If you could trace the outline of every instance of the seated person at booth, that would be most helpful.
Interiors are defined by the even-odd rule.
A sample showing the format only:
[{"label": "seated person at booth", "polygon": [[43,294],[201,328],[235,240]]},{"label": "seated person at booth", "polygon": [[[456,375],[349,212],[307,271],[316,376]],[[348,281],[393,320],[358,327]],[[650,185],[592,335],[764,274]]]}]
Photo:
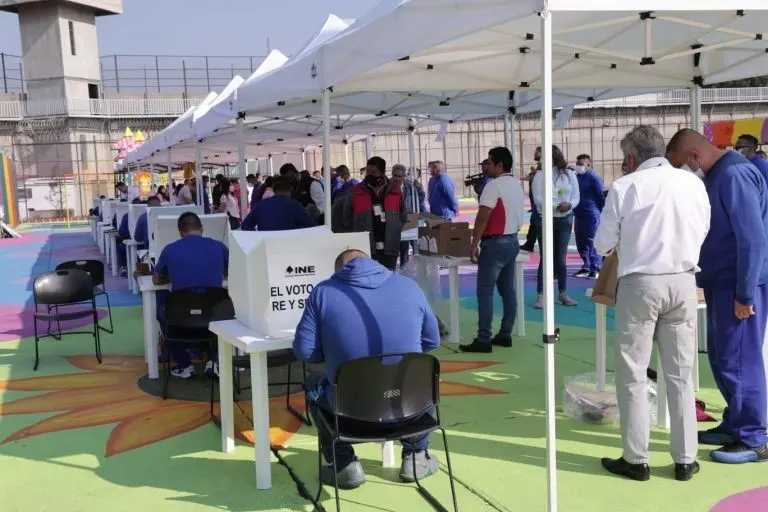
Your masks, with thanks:
[{"label": "seated person at booth", "polygon": [[[165,247],[162,251],[154,268],[153,284],[164,284],[170,282],[172,289],[221,287],[227,271],[229,255],[227,247],[220,241],[203,237],[203,226],[199,217],[194,212],[185,212],[178,218],[178,228],[181,238]],[[172,376],[184,379],[192,378],[195,374],[189,353],[183,348],[174,348],[171,355],[178,366],[172,371]],[[162,329],[164,325],[166,292],[157,292],[157,317]],[[217,366],[210,360],[206,366],[206,373],[213,372],[217,374]],[[209,358],[214,358],[215,354],[209,354]]]},{"label": "seated person at booth", "polygon": [[[102,217],[100,211],[100,206],[101,202],[99,201],[98,205],[93,208],[89,209],[89,215],[99,217],[99,221],[102,221]],[[102,194],[98,199],[103,200],[107,197],[103,195]]]},{"label": "seated person at booth", "polygon": [[[126,240],[131,240],[128,223],[128,215],[126,214],[122,216],[118,230],[118,234],[116,242],[117,244],[117,260],[121,276],[127,273],[126,267],[127,257],[127,248],[122,242]],[[134,199],[133,204],[140,204],[142,200],[138,199]]]},{"label": "seated person at booth", "polygon": [[[331,383],[338,367],[347,362],[369,356],[409,352],[428,352],[438,347],[440,342],[437,319],[431,309],[423,292],[414,280],[394,273],[358,250],[346,250],[336,260],[336,272],[331,278],[318,284],[309,295],[303,315],[297,327],[293,344],[296,355],[300,360],[316,363],[325,363],[326,372],[316,372],[309,376],[306,387],[312,413],[316,415],[318,408],[333,411]],[[415,456],[417,476],[421,479],[438,472],[438,460],[428,452],[428,434],[403,441],[402,461],[399,479],[406,482],[415,482],[412,463]],[[358,487],[366,481],[363,469],[350,444],[337,442],[335,448],[339,488],[346,489]],[[323,423],[315,419],[324,457],[330,464],[333,458],[329,433],[323,429]],[[321,478],[324,483],[333,485],[333,470],[331,466],[322,467]]]},{"label": "seated person at booth", "polygon": [[251,210],[242,223],[241,230],[246,231],[276,231],[289,230],[313,227],[318,224],[310,216],[306,210],[299,202],[292,198],[293,189],[292,184],[288,179],[281,177],[275,180],[272,186],[273,196],[264,200],[254,202]]},{"label": "seated person at booth", "polygon": [[[147,209],[138,217],[134,231],[134,240],[139,244],[139,248],[144,249],[148,248],[148,236],[147,213]],[[161,206],[161,202],[158,198],[153,196],[147,200],[147,208],[156,207]]]}]

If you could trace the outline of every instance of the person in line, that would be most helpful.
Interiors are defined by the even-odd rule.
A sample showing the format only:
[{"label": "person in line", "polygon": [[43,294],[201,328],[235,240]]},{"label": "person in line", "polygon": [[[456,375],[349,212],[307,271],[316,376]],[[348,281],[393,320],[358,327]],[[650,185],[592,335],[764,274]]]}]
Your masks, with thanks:
[{"label": "person in line", "polygon": [[762,150],[758,150],[756,153],[756,155],[765,161],[768,161],[768,154],[766,154],[766,152]]},{"label": "person in line", "polygon": [[[330,464],[321,468],[321,480],[328,485],[334,485],[330,436],[318,419],[318,409],[333,413],[333,394],[331,383],[339,367],[345,363],[370,356],[398,353],[428,352],[438,347],[440,342],[436,318],[418,284],[410,278],[393,273],[359,250],[348,250],[339,255],[335,263],[336,272],[331,278],[318,284],[309,295],[302,317],[297,327],[293,344],[297,359],[317,364],[324,363],[326,371],[310,374],[306,386],[311,413],[315,418],[324,458]],[[427,434],[403,440],[402,462],[399,476],[402,481],[409,482],[428,477],[438,471],[438,459],[428,451],[429,440]],[[335,446],[336,467],[339,487],[343,489],[357,488],[365,482],[365,474],[351,444],[338,441]],[[373,427],[390,426],[397,429],[398,424],[386,425],[377,422]],[[416,462],[416,476],[413,471],[413,458]],[[360,428],[370,426],[365,422]]]},{"label": "person in line", "polygon": [[[221,287],[228,268],[229,254],[227,247],[221,241],[203,237],[203,226],[199,217],[194,212],[185,212],[178,218],[178,227],[181,239],[171,243],[163,249],[153,270],[153,283],[157,285],[169,283],[173,289]],[[186,349],[176,346],[171,355],[177,366],[172,370],[171,375],[178,378],[186,379],[194,377],[195,373],[190,356]],[[157,292],[157,318],[162,328],[165,323],[165,307],[166,293]],[[218,374],[217,364],[210,360],[206,366],[206,373]],[[216,355],[209,355],[211,359]]]},{"label": "person in line", "polygon": [[346,165],[339,165],[335,171],[335,175],[338,176],[338,183],[337,188],[333,189],[333,193],[332,202],[334,202],[341,197],[345,196],[354,186],[359,184],[360,181],[351,177],[351,173]]},{"label": "person in line", "polygon": [[158,188],[156,195],[161,202],[165,204],[165,205],[170,204],[170,198],[169,196],[167,187],[161,184]]},{"label": "person in line", "polygon": [[260,173],[254,174],[249,174],[246,179],[248,184],[248,200],[251,210],[258,200],[260,190],[263,185],[260,179]]},{"label": "person in line", "polygon": [[220,203],[216,213],[226,213],[230,223],[230,228],[234,230],[239,228],[241,223],[239,216],[239,210],[235,194],[230,190],[231,182],[225,179],[220,183]]},{"label": "person in line", "polygon": [[[566,262],[566,258],[573,225],[573,209],[579,205],[580,199],[578,181],[574,172],[567,168],[567,162],[558,146],[552,145],[553,171],[552,186],[553,194],[553,245],[554,273],[558,283],[558,302],[565,306],[575,306],[579,304],[567,294],[567,280],[568,274]],[[539,212],[543,211],[544,172],[537,172],[532,183],[533,194],[536,207]],[[540,260],[537,273],[537,290],[538,296],[533,308],[543,309],[543,248],[540,242]]]},{"label": "person in line", "polygon": [[748,134],[742,134],[737,140],[734,149],[752,163],[758,170],[761,174],[764,180],[768,184],[768,161],[762,158],[758,154],[758,150],[759,142],[757,138]]},{"label": "person in line", "polygon": [[763,347],[768,308],[768,190],[765,181],[757,168],[737,152],[720,150],[699,133],[689,129],[678,131],[667,146],[668,157],[674,165],[701,172],[711,205],[711,226],[700,252],[697,284],[703,289],[706,302],[708,355],[715,381],[727,404],[721,425],[699,434],[699,443],[723,446],[709,453],[712,459],[722,463],[742,463],[768,460],[766,429],[767,401]]},{"label": "person in line", "polygon": [[491,176],[489,174],[489,160],[485,159],[480,163],[481,173],[483,174],[483,178],[473,185],[473,189],[479,199],[485,186],[492,180]]},{"label": "person in line", "polygon": [[575,273],[574,277],[585,277],[591,279],[597,279],[601,266],[602,260],[595,249],[594,239],[599,223],[600,217],[605,201],[603,180],[592,166],[591,156],[582,154],[577,157],[575,172],[578,182],[580,199],[578,205],[574,210],[574,227],[577,249],[583,262],[582,268]]},{"label": "person in line", "polygon": [[[395,164],[392,168],[391,174],[394,187],[398,188],[404,200],[407,213],[412,214],[418,214],[426,211],[425,206],[425,194],[423,188],[415,183],[407,174],[405,165],[400,164]],[[408,261],[411,248],[415,248],[415,240],[410,241],[401,241],[400,246],[400,267],[403,268]]]},{"label": "person in line", "polygon": [[317,171],[317,170],[312,173],[312,178],[322,183],[323,181],[323,174],[321,171]]},{"label": "person in line", "polygon": [[274,196],[268,199],[256,202],[250,213],[245,217],[240,230],[247,231],[275,231],[290,230],[313,227],[317,225],[300,203],[292,198],[293,187],[287,179],[281,177],[275,180],[273,186]]},{"label": "person in line", "polygon": [[209,187],[209,178],[206,174],[202,177],[203,185],[202,191],[203,195],[203,210],[206,215],[212,213],[211,201],[208,193]]},{"label": "person in line", "polygon": [[222,173],[217,173],[214,178],[215,183],[212,189],[212,207],[214,211],[219,211],[221,202],[222,188],[222,184],[226,179]]},{"label": "person in line", "polygon": [[[325,202],[324,187],[321,182],[313,178],[308,171],[304,171],[298,174],[298,179],[294,198],[301,203],[303,207],[309,208],[319,214],[315,216],[318,224],[322,225],[324,222]],[[292,164],[285,164],[292,166],[295,171],[297,169]]]},{"label": "person in line", "polygon": [[616,250],[619,256],[618,273],[619,280],[615,308],[616,336],[616,385],[623,445],[623,456],[618,459],[602,459],[602,466],[611,473],[640,481],[649,480],[648,449],[650,432],[647,373],[655,338],[666,378],[671,430],[670,449],[675,466],[674,471],[676,480],[687,481],[698,472],[695,399],[692,373],[696,347],[695,334],[697,299],[695,276],[699,252],[709,229],[710,205],[702,181],[692,173],[672,165],[664,156],[666,151],[664,139],[656,127],[638,126],[626,135],[620,143],[627,174],[614,182],[608,194],[595,239],[596,250],[605,256]]},{"label": "person in line", "polygon": [[[144,249],[148,248],[148,231],[147,212],[145,209],[137,219],[136,226],[134,230],[134,240],[139,244],[138,249]],[[160,201],[155,197],[150,197],[147,201],[147,209],[162,206]]]},{"label": "person in line", "polygon": [[438,216],[444,219],[450,220],[459,214],[459,205],[456,194],[455,186],[453,182],[446,172],[444,163],[441,161],[434,161],[429,164],[431,176],[428,183],[428,198],[430,206],[430,213]]},{"label": "person in line", "polygon": [[[519,251],[518,232],[524,221],[524,194],[519,182],[512,174],[513,156],[506,147],[495,147],[488,152],[488,176],[493,179],[485,186],[479,201],[479,209],[475,220],[471,251],[471,261],[477,265],[478,334],[471,344],[460,345],[460,351],[468,352],[491,353],[493,345],[504,347],[512,347],[511,333],[516,319],[517,303],[515,288],[515,264]],[[492,337],[494,291],[497,287],[501,296],[503,307],[503,315],[499,332]]]},{"label": "person in line", "polygon": [[368,160],[367,174],[363,182],[353,187],[344,202],[342,217],[345,232],[366,232],[370,233],[371,253],[373,258],[390,270],[395,270],[400,252],[401,231],[403,226],[407,221],[407,215],[403,198],[398,187],[386,177],[386,161],[380,157],[374,156]]},{"label": "person in line", "polygon": [[238,212],[237,217],[238,219],[242,219],[244,215],[243,212],[240,212],[241,198],[241,187],[239,182],[239,178],[235,177],[229,178],[230,184],[230,194],[234,195],[235,199],[236,199],[237,211]]},{"label": "person in line", "polygon": [[194,202],[191,181],[185,178],[184,182],[177,195],[177,205],[183,205],[194,204]]},{"label": "person in line", "polygon": [[521,251],[529,252],[533,253],[538,239],[540,246],[541,230],[541,216],[537,208],[533,195],[533,188],[532,184],[536,175],[541,169],[541,147],[536,147],[534,155],[534,163],[531,167],[531,171],[523,180],[529,182],[529,192],[528,196],[531,207],[531,216],[525,243],[519,246]]}]

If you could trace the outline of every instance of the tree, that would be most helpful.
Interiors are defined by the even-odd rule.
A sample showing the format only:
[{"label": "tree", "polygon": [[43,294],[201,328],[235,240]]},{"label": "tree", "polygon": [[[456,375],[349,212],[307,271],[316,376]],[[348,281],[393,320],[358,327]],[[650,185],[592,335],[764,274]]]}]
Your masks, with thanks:
[{"label": "tree", "polygon": [[739,80],[708,85],[706,88],[733,88],[756,87],[768,87],[768,76],[763,76],[759,77],[755,77],[747,79]]}]

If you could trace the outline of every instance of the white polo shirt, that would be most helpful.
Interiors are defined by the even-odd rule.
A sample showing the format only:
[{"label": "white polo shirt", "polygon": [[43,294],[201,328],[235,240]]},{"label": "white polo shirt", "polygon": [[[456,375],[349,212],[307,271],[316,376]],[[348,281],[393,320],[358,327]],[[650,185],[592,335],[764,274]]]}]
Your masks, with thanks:
[{"label": "white polo shirt", "polygon": [[490,216],[482,237],[506,235],[516,235],[524,223],[524,205],[525,197],[520,182],[510,174],[503,174],[488,183],[484,188],[479,199],[479,205],[492,209]]}]

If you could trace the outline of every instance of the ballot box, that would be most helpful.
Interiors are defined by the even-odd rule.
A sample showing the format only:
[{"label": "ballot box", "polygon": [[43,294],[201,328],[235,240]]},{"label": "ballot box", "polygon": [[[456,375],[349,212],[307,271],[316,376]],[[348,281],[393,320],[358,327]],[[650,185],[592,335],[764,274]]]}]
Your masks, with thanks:
[{"label": "ballot box", "polygon": [[[149,252],[150,257],[155,258],[160,255],[155,246],[155,232],[157,224],[157,218],[161,216],[169,217],[172,216],[177,219],[182,213],[189,212],[194,212],[199,216],[203,214],[203,205],[183,205],[179,206],[166,206],[152,207],[147,209],[147,226],[148,230]],[[177,234],[178,236],[178,229],[176,229]]]},{"label": "ballot box", "polygon": [[287,231],[259,232],[230,231],[229,293],[235,307],[236,318],[253,329],[268,336],[280,337],[292,333],[302,316],[307,298],[315,285],[331,276],[334,272],[335,259],[345,250],[356,249],[369,253],[370,241],[368,233],[334,233],[325,226]]},{"label": "ballot box", "polygon": [[147,206],[144,204],[130,204],[128,212],[128,226],[131,239],[135,239],[135,231],[138,219],[147,209]]},{"label": "ballot box", "polygon": [[[162,215],[156,218],[155,245],[155,249],[158,257],[166,246],[180,239],[180,234],[178,228],[178,216],[166,216]],[[203,237],[211,238],[228,245],[229,241],[228,235],[230,226],[227,214],[214,214],[210,215],[199,215],[203,228]]]},{"label": "ballot box", "polygon": [[114,213],[116,217],[116,226],[119,230],[121,223],[124,216],[128,214],[129,210],[130,204],[126,202],[121,202],[114,205]]}]

